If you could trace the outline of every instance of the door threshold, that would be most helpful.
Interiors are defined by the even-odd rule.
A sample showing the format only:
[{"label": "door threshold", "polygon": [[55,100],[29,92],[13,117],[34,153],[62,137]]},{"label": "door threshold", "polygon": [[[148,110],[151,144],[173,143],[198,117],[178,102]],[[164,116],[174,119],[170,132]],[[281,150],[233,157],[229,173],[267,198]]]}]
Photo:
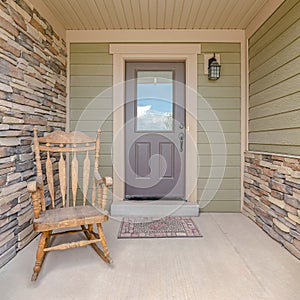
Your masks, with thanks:
[{"label": "door threshold", "polygon": [[132,200],[128,201],[126,200],[124,201],[113,201],[111,207],[110,215],[114,217],[121,216],[119,217],[132,216],[142,216],[153,217],[176,216],[199,216],[199,203],[193,203],[180,200],[168,200],[146,201],[142,201],[138,200],[136,201]]},{"label": "door threshold", "polygon": [[158,200],[167,201],[184,201],[186,202],[187,200],[182,198],[176,197],[147,197],[135,196],[131,196],[123,199],[123,201],[160,201]]}]

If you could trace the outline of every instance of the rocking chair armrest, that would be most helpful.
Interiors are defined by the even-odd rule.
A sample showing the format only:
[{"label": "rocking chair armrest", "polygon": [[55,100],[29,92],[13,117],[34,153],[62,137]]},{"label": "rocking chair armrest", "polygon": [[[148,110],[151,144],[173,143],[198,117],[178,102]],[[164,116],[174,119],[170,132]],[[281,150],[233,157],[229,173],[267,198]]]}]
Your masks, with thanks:
[{"label": "rocking chair armrest", "polygon": [[112,186],[112,184],[113,182],[111,177],[102,177],[98,171],[95,171],[94,176],[94,177],[96,184],[103,184],[107,187]]},{"label": "rocking chair armrest", "polygon": [[35,181],[31,181],[27,183],[27,190],[31,193],[37,192],[38,188],[42,187],[43,183],[42,177],[40,176],[38,176]]},{"label": "rocking chair armrest", "polygon": [[33,193],[37,191],[37,182],[35,181],[31,181],[27,183],[27,190],[31,193]]},{"label": "rocking chair armrest", "polygon": [[37,176],[36,180],[28,182],[27,187],[27,189],[31,194],[33,206],[34,216],[35,219],[38,219],[40,214],[41,210],[45,210],[45,201],[43,195],[42,197],[43,189],[43,181],[41,176]]}]

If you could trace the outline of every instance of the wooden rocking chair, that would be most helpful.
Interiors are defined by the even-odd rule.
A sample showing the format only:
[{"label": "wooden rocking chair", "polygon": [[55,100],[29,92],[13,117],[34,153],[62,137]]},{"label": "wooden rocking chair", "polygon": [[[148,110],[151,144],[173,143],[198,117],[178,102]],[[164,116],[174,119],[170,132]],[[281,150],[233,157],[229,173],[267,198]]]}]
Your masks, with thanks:
[{"label": "wooden rocking chair", "polygon": [[[100,144],[100,130],[98,130],[97,137],[92,138],[80,132],[74,132],[68,133],[61,131],[56,131],[47,135],[46,137],[38,137],[37,129],[34,129],[34,147],[36,162],[36,170],[37,174],[36,181],[32,181],[28,183],[28,189],[31,193],[33,202],[34,216],[33,226],[35,231],[41,234],[36,256],[36,260],[31,281],[36,281],[39,273],[46,253],[53,250],[61,250],[91,245],[100,257],[107,263],[111,262],[102,226],[102,223],[108,220],[108,213],[103,209],[106,205],[108,187],[112,185],[112,179],[109,177],[101,177],[98,171]],[[58,235],[76,233],[81,231],[85,234],[86,239],[74,242],[64,243],[51,247],[50,242],[50,238]],[[66,166],[67,156],[69,156],[71,175],[72,179],[70,184],[72,197],[70,205],[66,200],[67,186],[67,179]],[[82,187],[79,183],[79,161],[82,157],[83,168]],[[91,168],[90,152],[93,153],[94,161],[93,180],[89,180]],[[102,250],[95,244],[99,242],[102,246]],[[86,201],[91,193],[91,202]],[[93,224],[97,229],[98,233],[94,232]],[[59,185],[58,191],[54,188]],[[93,187],[88,187],[90,182]],[[75,229],[71,227],[79,227],[79,229]],[[82,189],[82,193],[78,192]]]}]

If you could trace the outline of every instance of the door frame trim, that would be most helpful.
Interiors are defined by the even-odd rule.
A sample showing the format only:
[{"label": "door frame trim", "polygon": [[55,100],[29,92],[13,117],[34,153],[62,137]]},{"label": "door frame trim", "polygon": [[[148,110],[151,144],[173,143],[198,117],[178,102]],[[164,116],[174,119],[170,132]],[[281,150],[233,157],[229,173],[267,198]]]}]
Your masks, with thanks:
[{"label": "door frame trim", "polygon": [[188,202],[197,202],[197,106],[197,55],[201,53],[201,44],[110,44],[110,54],[113,54],[113,141],[112,150],[113,172],[114,183],[113,188],[113,201],[123,200],[125,195],[125,134],[124,130],[125,114],[124,110],[125,98],[125,62],[130,60],[153,61],[184,61],[186,69],[186,133],[186,176],[185,180],[186,188],[186,198]]}]

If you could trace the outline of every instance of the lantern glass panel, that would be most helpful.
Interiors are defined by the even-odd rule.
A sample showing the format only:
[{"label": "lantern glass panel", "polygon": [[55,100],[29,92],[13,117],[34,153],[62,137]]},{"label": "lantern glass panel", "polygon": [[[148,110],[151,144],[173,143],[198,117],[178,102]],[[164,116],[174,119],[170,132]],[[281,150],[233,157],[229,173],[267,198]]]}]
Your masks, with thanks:
[{"label": "lantern glass panel", "polygon": [[220,78],[220,65],[215,61],[211,63],[208,71],[208,78],[211,80],[216,80]]}]

